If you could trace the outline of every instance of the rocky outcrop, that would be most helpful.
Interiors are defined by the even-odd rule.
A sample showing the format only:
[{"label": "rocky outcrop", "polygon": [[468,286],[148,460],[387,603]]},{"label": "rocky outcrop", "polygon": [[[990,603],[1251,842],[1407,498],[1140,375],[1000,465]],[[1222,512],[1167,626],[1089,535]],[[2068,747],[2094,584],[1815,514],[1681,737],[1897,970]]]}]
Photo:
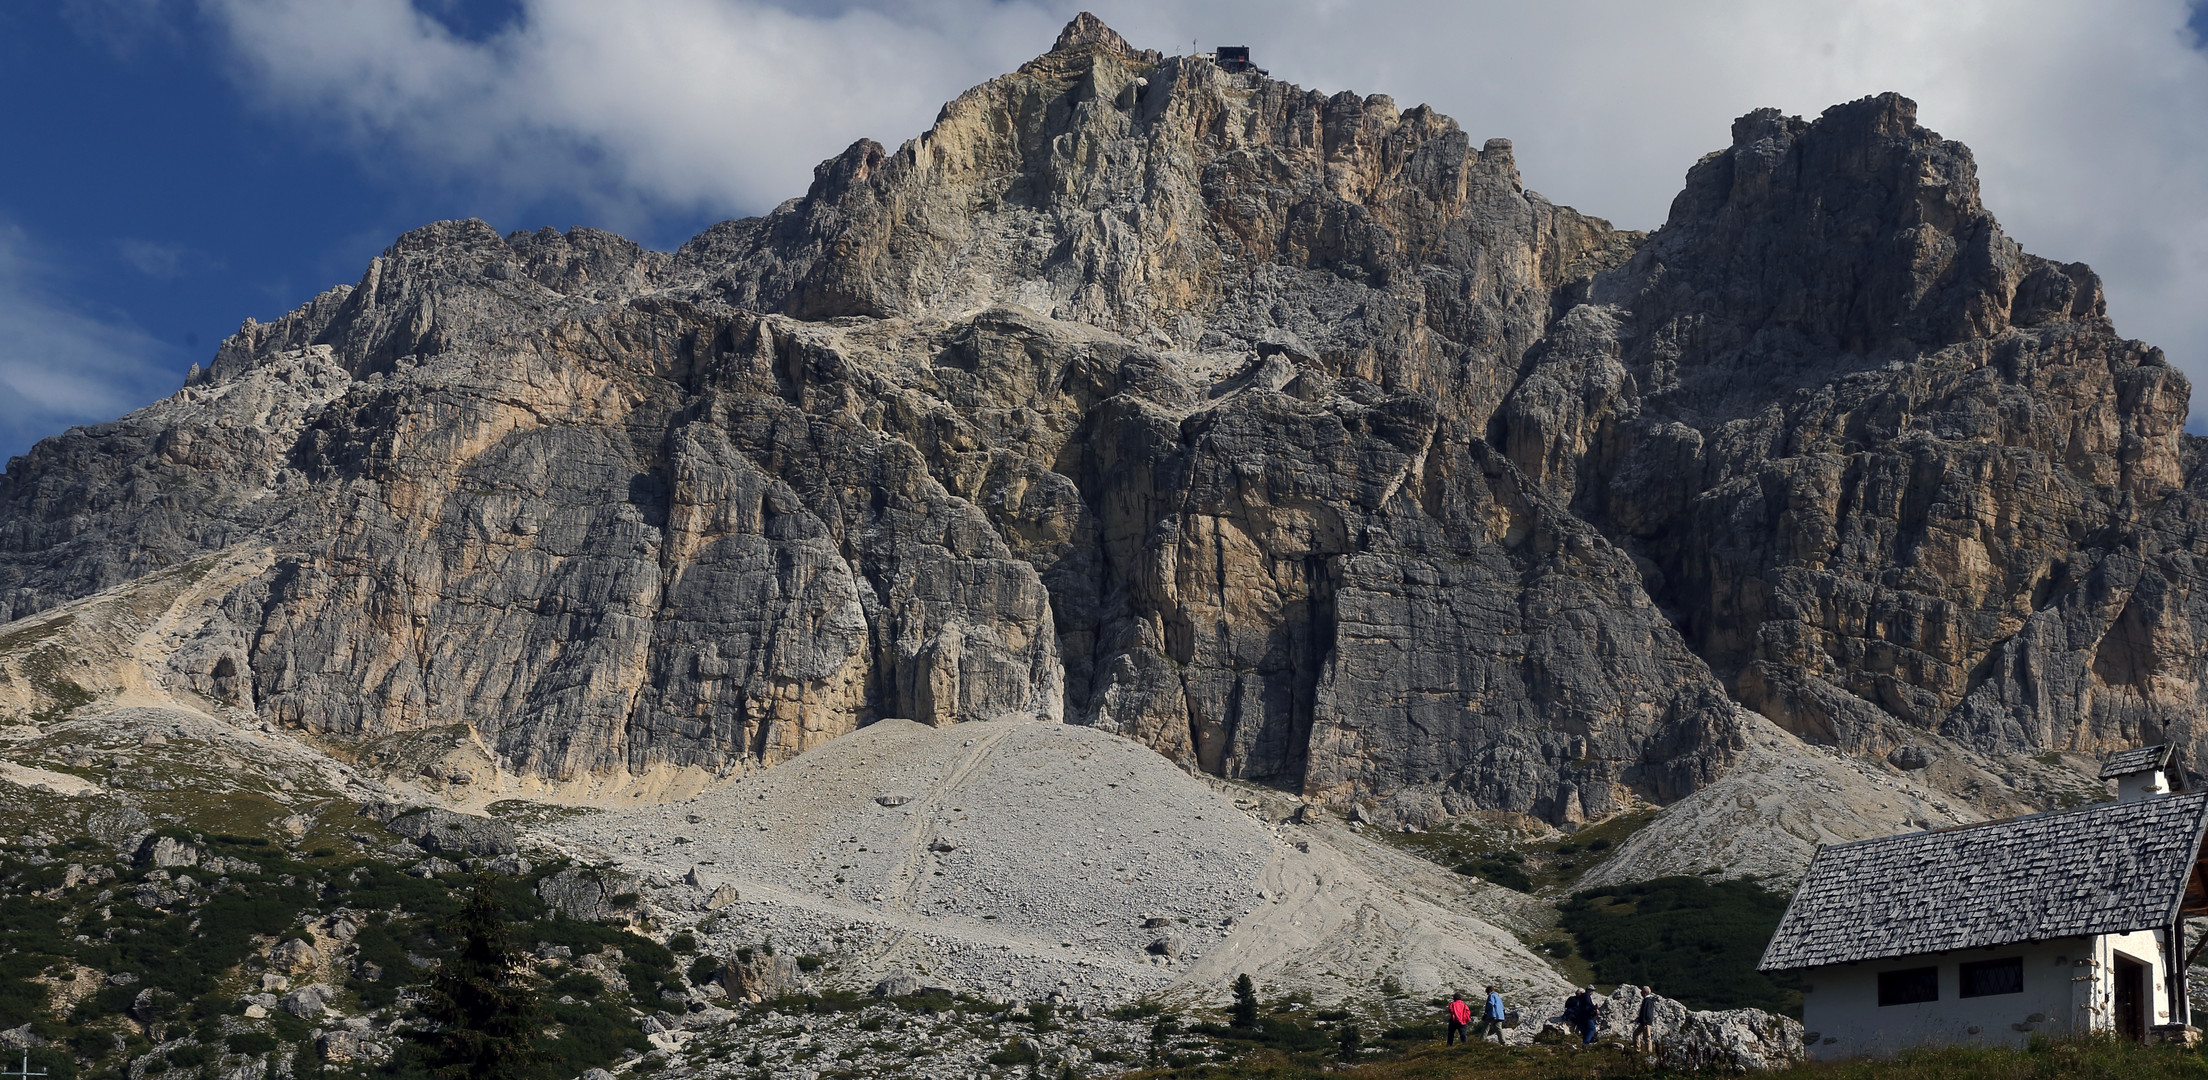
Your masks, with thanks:
[{"label": "rocky outcrop", "polygon": [[[1721,1010],[1692,1010],[1680,1002],[1659,996],[1650,1030],[1657,1043],[1656,1058],[1671,1067],[1696,1071],[1713,1069],[1734,1072],[1783,1068],[1806,1059],[1803,1024],[1793,1018],[1752,1008]],[[1563,997],[1545,996],[1524,1005],[1519,1025],[1504,1031],[1504,1043],[1524,1045],[1542,1039],[1577,1046],[1582,1035],[1563,1019]],[[1597,1038],[1615,1040],[1630,1047],[1643,996],[1640,986],[1620,985],[1607,997],[1595,997]]]},{"label": "rocky outcrop", "polygon": [[2194,634],[2171,585],[2188,574],[2167,561],[2191,543],[2182,428],[2189,385],[2155,349],[2114,335],[2093,273],[2024,254],[1981,206],[1969,151],[1918,126],[1909,100],[1888,95],[1834,107],[1812,123],[1761,110],[1736,122],[1733,147],[1696,165],[1665,226],[1625,265],[1595,277],[1498,414],[1501,441],[1513,459],[1634,556],[1654,597],[1741,702],[1811,740],[1882,758],[1932,730],[1984,752],[2099,751],[2172,737],[2190,743],[2200,659],[2183,648]]},{"label": "rocky outcrop", "polygon": [[732,998],[748,1002],[771,1000],[794,991],[800,986],[798,967],[790,957],[765,954],[748,954],[726,961],[715,974],[715,978]]},{"label": "rocky outcrop", "polygon": [[411,841],[426,851],[468,856],[489,857],[511,854],[520,850],[517,834],[511,825],[501,821],[432,808],[415,811],[387,822],[385,827],[390,831]]},{"label": "rocky outcrop", "polygon": [[267,557],[175,633],[162,675],[172,687],[313,731],[365,738],[466,723],[504,769],[551,778],[680,767],[721,774],[772,764],[882,716],[939,724],[1022,715],[1095,725],[1141,741],[1193,769],[1281,786],[1385,820],[1427,821],[1482,808],[1568,823],[1684,796],[1715,779],[1745,747],[1736,700],[1806,738],[1879,760],[1930,735],[1985,756],[2190,735],[2200,661],[2186,575],[2200,543],[2180,431],[2187,386],[2155,351],[2112,333],[2091,272],[2022,254],[1981,207],[1967,151],[1917,126],[1905,99],[1867,98],[1808,121],[1758,111],[1694,170],[1662,231],[1627,233],[1524,190],[1506,141],[1474,142],[1440,114],[1141,51],[1085,16],[1047,54],[948,103],[932,129],[893,151],[864,140],[818,169],[810,191],[766,216],[717,225],[668,255],[589,229],[500,236],[479,222],[444,222],[402,236],[364,275],[271,324],[248,323],[179,394],[123,419],[45,440],[0,481],[0,593],[17,616],[247,544]]},{"label": "rocky outcrop", "polygon": [[634,875],[616,871],[577,867],[564,869],[542,879],[536,888],[539,896],[556,914],[584,922],[628,921],[636,915],[638,880]]}]

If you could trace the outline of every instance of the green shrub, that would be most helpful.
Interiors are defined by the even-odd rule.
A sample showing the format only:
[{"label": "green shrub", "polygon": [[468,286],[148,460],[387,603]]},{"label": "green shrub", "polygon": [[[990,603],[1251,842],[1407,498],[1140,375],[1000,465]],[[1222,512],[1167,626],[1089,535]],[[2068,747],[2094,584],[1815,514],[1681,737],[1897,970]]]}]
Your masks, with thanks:
[{"label": "green shrub", "polygon": [[228,1053],[244,1055],[260,1055],[274,1051],[279,1044],[273,1036],[255,1031],[247,1031],[229,1035],[224,1040]]},{"label": "green shrub", "polygon": [[800,971],[808,973],[816,971],[826,963],[822,957],[815,955],[806,955],[798,957],[796,964]]},{"label": "green shrub", "polygon": [[689,965],[687,976],[692,985],[703,985],[716,977],[722,965],[719,959],[710,955],[700,955]]},{"label": "green shrub", "polygon": [[1480,877],[1495,884],[1521,892],[1530,893],[1535,886],[1518,861],[1508,861],[1497,858],[1486,858],[1475,861],[1468,861],[1457,866],[1456,871],[1463,875]]},{"label": "green shrub", "polygon": [[606,990],[604,982],[594,975],[583,972],[569,972],[552,981],[547,989],[551,996],[571,996],[581,998],[595,998]]},{"label": "green shrub", "polygon": [[274,1032],[276,1038],[284,1042],[305,1044],[310,1041],[313,1034],[313,1026],[306,1021],[288,1013],[279,1010],[269,1013],[268,1022]]},{"label": "green shrub", "polygon": [[172,1068],[194,1068],[207,1062],[213,1057],[213,1051],[204,1044],[189,1044],[170,1048],[163,1056]]},{"label": "green shrub", "polygon": [[1025,1065],[1032,1065],[1041,1059],[1037,1051],[1025,1045],[1018,1039],[1010,1041],[1001,1049],[989,1055],[987,1059],[990,1064],[1005,1067]]}]

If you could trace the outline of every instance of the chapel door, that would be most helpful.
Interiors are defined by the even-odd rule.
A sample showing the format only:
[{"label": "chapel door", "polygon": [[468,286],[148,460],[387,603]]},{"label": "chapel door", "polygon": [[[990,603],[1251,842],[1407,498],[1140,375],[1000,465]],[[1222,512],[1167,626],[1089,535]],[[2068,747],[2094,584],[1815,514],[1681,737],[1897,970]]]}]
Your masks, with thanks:
[{"label": "chapel door", "polygon": [[2118,954],[2114,959],[2115,1028],[2118,1036],[2140,1042],[2146,1041],[2146,1017],[2147,965]]}]

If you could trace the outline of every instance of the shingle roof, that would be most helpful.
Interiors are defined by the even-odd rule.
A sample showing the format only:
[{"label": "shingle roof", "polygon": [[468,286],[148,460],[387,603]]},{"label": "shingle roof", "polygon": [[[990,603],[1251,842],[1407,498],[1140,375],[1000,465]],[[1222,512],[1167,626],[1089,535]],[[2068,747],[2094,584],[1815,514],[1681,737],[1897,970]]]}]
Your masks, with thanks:
[{"label": "shingle roof", "polygon": [[2099,774],[2099,778],[2103,780],[2166,767],[2173,747],[2171,743],[2122,751],[2109,756]]},{"label": "shingle roof", "polygon": [[2208,825],[2208,792],[2094,806],[1938,831],[1905,834],[1820,848],[1763,957],[1760,970],[1775,970],[2166,926],[2176,915]]}]

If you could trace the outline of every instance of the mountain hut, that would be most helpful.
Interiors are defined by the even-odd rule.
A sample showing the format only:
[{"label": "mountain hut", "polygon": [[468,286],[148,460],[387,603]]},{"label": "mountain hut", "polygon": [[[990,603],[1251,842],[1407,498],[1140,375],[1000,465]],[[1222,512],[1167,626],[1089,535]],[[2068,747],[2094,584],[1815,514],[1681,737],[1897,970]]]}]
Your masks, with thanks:
[{"label": "mountain hut", "polygon": [[1761,970],[1803,972],[1805,1035],[1815,1058],[1882,1056],[1913,1046],[1947,1044],[2021,1045],[2034,1033],[2108,1032],[2134,1040],[2198,1037],[2189,1020],[2184,970],[2200,948],[2184,948],[2183,919],[2208,915],[2202,846],[2208,831],[2208,793],[2174,792],[2170,745],[2119,752],[2107,761],[2100,777],[2116,782],[2118,801],[2010,819],[1821,847],[1759,964]]}]

